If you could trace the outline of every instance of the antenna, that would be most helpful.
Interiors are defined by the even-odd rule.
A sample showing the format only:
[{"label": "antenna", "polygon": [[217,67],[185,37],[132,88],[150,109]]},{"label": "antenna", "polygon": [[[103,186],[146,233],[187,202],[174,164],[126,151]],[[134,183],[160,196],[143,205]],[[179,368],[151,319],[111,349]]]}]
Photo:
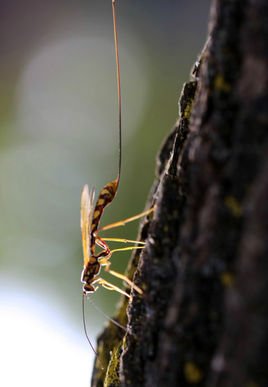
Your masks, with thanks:
[{"label": "antenna", "polygon": [[120,177],[121,175],[122,153],[122,115],[121,110],[122,112],[121,91],[121,87],[120,66],[119,59],[118,38],[117,28],[116,13],[116,0],[112,0],[112,12],[113,18],[114,40],[115,51],[116,67],[117,88],[118,108],[118,120],[119,142],[119,152],[118,171],[118,175],[117,179],[119,184]]},{"label": "antenna", "polygon": [[87,329],[85,315],[85,295],[82,291],[82,316],[84,331],[86,338],[91,348],[97,357],[98,357],[98,355],[95,349],[92,344],[88,334]]}]

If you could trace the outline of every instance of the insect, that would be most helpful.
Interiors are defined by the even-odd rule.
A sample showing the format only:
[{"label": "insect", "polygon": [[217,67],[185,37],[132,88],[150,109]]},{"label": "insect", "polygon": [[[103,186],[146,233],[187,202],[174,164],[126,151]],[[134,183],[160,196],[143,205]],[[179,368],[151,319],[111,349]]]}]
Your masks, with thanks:
[{"label": "insect", "polygon": [[[109,290],[116,291],[130,298],[130,294],[98,275],[102,267],[112,275],[124,281],[132,288],[140,294],[142,294],[142,290],[132,282],[129,278],[122,274],[110,269],[111,264],[110,259],[113,253],[119,251],[139,249],[144,248],[145,243],[126,239],[100,237],[99,232],[121,226],[147,215],[154,210],[150,209],[132,217],[119,221],[103,227],[99,229],[99,224],[104,210],[113,200],[117,192],[120,180],[121,168],[122,142],[121,103],[121,87],[119,57],[116,18],[116,0],[112,0],[112,7],[116,66],[117,84],[118,110],[119,152],[118,174],[117,178],[108,183],[102,188],[94,206],[94,199],[95,193],[94,189],[90,190],[87,185],[84,186],[81,197],[81,222],[82,244],[84,261],[84,265],[81,277],[81,281],[83,285],[83,296],[95,292],[99,285]],[[111,250],[107,242],[133,243],[137,245],[134,246],[123,247]],[[97,246],[102,250],[97,253],[96,250]]]}]

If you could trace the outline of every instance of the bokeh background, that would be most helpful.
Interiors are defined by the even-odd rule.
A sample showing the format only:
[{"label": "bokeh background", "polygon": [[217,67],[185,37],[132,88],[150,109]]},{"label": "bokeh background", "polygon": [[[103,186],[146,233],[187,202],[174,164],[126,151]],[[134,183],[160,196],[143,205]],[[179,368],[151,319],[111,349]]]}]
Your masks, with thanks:
[{"label": "bokeh background", "polygon": [[[111,6],[111,0],[2,0],[0,6],[0,361],[1,367],[0,386],[88,386],[93,358],[93,354],[84,337],[81,314],[81,291],[80,276],[82,265],[79,218],[81,189],[86,182],[98,190],[117,175],[117,105]],[[183,82],[188,80],[190,70],[205,41],[210,1],[182,0],[123,0],[118,2],[118,22],[123,102],[123,164],[121,186],[113,205],[105,212],[104,224],[142,212],[154,175],[156,153],[177,117],[177,102]],[[113,314],[118,296],[104,289],[99,289],[91,300],[108,315]],[[88,302],[86,314],[89,333],[93,341],[105,322],[103,315]],[[113,268],[123,272],[130,254],[120,253],[113,256]],[[132,224],[112,235],[135,239],[137,224]]]}]

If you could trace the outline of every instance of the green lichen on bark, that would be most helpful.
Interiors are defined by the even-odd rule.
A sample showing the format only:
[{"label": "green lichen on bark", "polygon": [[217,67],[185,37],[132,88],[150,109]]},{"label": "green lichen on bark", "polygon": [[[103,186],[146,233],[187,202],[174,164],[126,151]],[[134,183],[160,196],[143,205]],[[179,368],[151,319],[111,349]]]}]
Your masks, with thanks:
[{"label": "green lichen on bark", "polygon": [[119,387],[121,384],[119,377],[119,373],[120,357],[122,351],[121,348],[122,344],[123,343],[119,342],[117,347],[114,347],[111,353],[110,357],[110,361],[108,365],[107,370],[105,377],[104,383],[104,387]]}]

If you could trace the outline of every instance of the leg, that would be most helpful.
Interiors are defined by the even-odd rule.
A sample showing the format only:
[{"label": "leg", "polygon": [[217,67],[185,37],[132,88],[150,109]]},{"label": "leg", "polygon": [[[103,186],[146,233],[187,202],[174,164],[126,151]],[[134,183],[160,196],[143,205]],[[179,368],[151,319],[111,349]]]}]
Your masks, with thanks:
[{"label": "leg", "polygon": [[99,230],[98,228],[98,232],[114,228],[121,226],[123,226],[128,223],[134,221],[143,217],[147,215],[148,215],[154,211],[154,207],[152,207],[152,208],[134,216],[129,218],[124,219],[124,220],[113,223],[100,228]]},{"label": "leg", "polygon": [[111,250],[110,253],[111,256],[114,252],[124,251],[133,250],[139,249],[142,249],[146,246],[127,246],[129,247],[125,247]]},{"label": "leg", "polygon": [[98,236],[95,236],[95,241],[97,245],[103,249],[99,254],[95,255],[95,256],[98,260],[98,261],[104,258],[107,260],[110,258],[111,254],[110,250],[108,246],[104,240]]},{"label": "leg", "polygon": [[[114,252],[127,251],[141,249],[145,248],[144,244],[143,246],[132,246],[124,247],[116,249],[110,250],[106,250],[97,255],[98,261],[101,265],[102,266],[106,266],[111,264],[109,261],[111,257],[111,256]],[[107,268],[106,271],[108,271]]]},{"label": "leg", "polygon": [[[96,256],[101,264],[103,258],[106,262],[111,256],[114,252],[125,251],[133,250],[138,249],[143,249],[145,246],[145,242],[132,240],[117,238],[101,238],[98,236],[96,236],[96,244],[105,250],[103,251]],[[136,243],[142,245],[140,246],[131,246],[119,248],[111,250],[105,242],[106,241],[118,242],[127,243]]]},{"label": "leg", "polygon": [[131,298],[131,296],[129,294],[118,287],[110,283],[104,279],[100,277],[96,279],[92,284],[98,284],[109,290],[114,291],[116,291],[121,294],[129,298]]},{"label": "leg", "polygon": [[145,245],[145,242],[133,240],[117,238],[105,238],[107,237],[103,238],[104,237],[100,238],[104,241],[118,242],[125,243],[134,243],[142,245]]},{"label": "leg", "polygon": [[120,279],[125,282],[132,288],[136,290],[139,294],[143,294],[142,290],[131,281],[128,277],[123,274],[122,274],[110,269],[111,262],[109,262],[109,259],[103,258],[104,259],[100,259],[99,262],[102,266],[105,266],[105,271],[109,272],[112,275]]},{"label": "leg", "polygon": [[106,242],[105,244],[105,239],[102,238],[97,235],[97,233],[95,233],[94,236],[95,236],[95,240],[96,244],[100,247],[105,251],[109,251],[109,247],[108,246]]},{"label": "leg", "polygon": [[111,274],[116,277],[121,279],[128,284],[131,288],[135,289],[138,293],[142,295],[143,293],[143,291],[129,279],[129,278],[122,274],[112,270],[108,270],[110,274]]}]

